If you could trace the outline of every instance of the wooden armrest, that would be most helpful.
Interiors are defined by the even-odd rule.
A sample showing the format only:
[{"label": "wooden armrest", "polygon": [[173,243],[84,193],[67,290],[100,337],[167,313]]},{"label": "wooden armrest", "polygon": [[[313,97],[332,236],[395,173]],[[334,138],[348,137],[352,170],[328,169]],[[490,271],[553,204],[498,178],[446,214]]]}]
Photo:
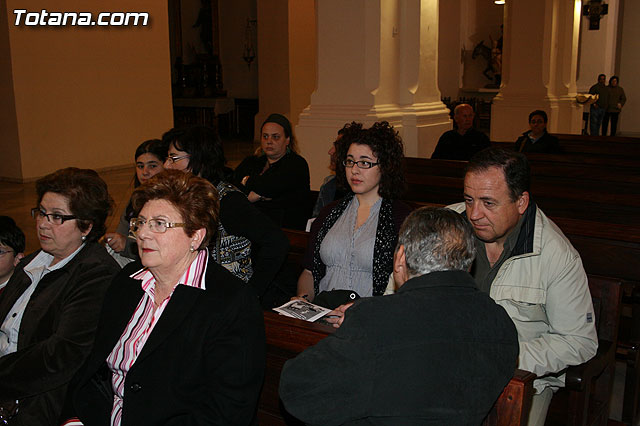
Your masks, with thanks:
[{"label": "wooden armrest", "polygon": [[581,392],[585,390],[586,385],[592,378],[597,376],[602,373],[607,366],[615,362],[615,355],[616,347],[614,343],[600,339],[597,353],[593,358],[586,362],[577,366],[569,367],[566,371],[565,387],[568,390]]}]

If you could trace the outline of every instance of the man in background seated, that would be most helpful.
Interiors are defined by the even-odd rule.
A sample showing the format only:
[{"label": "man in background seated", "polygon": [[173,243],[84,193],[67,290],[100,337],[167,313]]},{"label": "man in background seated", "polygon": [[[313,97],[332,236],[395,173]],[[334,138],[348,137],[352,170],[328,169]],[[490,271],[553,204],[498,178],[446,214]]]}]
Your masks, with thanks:
[{"label": "man in background seated", "polygon": [[25,235],[12,218],[8,216],[0,216],[0,295],[13,273],[15,267],[24,256],[25,244]]},{"label": "man in background seated", "polygon": [[483,133],[478,131],[473,128],[473,123],[475,115],[472,107],[467,104],[458,104],[454,110],[454,119],[457,128],[446,132],[441,136],[431,158],[436,159],[457,160],[468,161],[473,155],[481,150],[490,146],[490,142],[487,136]]},{"label": "man in background seated", "polygon": [[541,110],[535,110],[529,114],[529,122],[530,130],[526,131],[517,139],[516,143],[515,150],[519,152],[550,153],[562,153],[559,143],[558,138],[549,134],[546,128],[548,120],[546,112]]},{"label": "man in background seated", "polygon": [[513,374],[518,354],[517,335],[513,324],[502,308],[477,289],[468,271],[476,254],[472,229],[464,218],[451,210],[425,207],[412,212],[402,225],[394,258],[393,276],[400,287],[396,294],[381,297],[360,299],[347,312],[342,326],[334,333],[286,363],[282,372],[279,393],[287,410],[304,422],[313,425],[421,425],[428,424],[457,425],[480,424]]},{"label": "man in background seated", "polygon": [[592,358],[596,353],[598,344],[594,319],[592,301],[585,272],[578,253],[559,229],[537,206],[530,197],[530,171],[527,158],[523,154],[502,149],[490,148],[479,153],[468,163],[464,183],[464,202],[450,207],[464,215],[475,229],[477,254],[472,273],[480,290],[490,295],[511,317],[518,331],[520,351],[518,368],[535,373],[539,377],[534,383],[535,392],[528,425],[543,425],[553,392],[564,386],[565,376],[559,373],[569,366],[578,365]]}]

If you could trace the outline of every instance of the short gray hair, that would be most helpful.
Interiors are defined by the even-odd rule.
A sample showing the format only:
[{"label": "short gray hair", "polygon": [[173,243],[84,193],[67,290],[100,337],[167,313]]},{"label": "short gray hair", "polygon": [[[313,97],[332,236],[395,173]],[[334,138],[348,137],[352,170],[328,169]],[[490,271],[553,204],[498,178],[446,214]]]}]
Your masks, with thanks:
[{"label": "short gray hair", "polygon": [[438,271],[457,270],[469,271],[476,254],[474,233],[469,223],[464,217],[452,210],[446,208],[424,207],[412,212],[405,220],[400,230],[398,244],[404,246],[408,274],[410,278]]}]

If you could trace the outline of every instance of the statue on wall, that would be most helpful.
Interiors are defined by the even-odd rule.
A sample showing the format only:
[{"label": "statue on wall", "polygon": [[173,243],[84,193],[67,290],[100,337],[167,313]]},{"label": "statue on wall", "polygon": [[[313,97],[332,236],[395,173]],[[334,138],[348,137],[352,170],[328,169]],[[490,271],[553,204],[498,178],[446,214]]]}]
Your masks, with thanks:
[{"label": "statue on wall", "polygon": [[492,82],[484,86],[487,88],[499,88],[501,81],[502,55],[502,35],[498,40],[494,40],[490,37],[492,47],[490,48],[484,44],[484,41],[480,41],[475,47],[472,54],[472,59],[476,59],[477,57],[481,57],[487,61],[487,64],[485,68],[482,72],[485,77]]}]

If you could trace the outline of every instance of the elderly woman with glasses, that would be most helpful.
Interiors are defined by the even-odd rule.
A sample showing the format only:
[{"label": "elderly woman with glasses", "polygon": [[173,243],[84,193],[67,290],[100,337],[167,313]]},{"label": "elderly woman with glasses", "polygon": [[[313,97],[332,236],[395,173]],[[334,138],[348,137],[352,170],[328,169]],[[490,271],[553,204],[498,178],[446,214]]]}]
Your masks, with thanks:
[{"label": "elderly woman with glasses", "polygon": [[167,169],[136,189],[131,199],[136,217],[131,220],[131,230],[136,236],[140,260],[128,265],[115,278],[106,295],[93,350],[76,380],[73,402],[75,413],[84,424],[139,425],[147,424],[178,425],[212,424],[250,425],[254,420],[265,364],[265,339],[262,312],[252,290],[224,268],[210,258],[207,247],[217,228],[219,206],[218,193],[211,183],[190,173]]},{"label": "elderly woman with glasses", "polygon": [[[393,255],[401,224],[410,211],[409,206],[397,200],[404,187],[403,166],[403,144],[397,132],[386,122],[377,122],[372,127],[349,135],[339,147],[336,175],[339,185],[350,188],[351,193],[344,198],[325,207],[312,225],[310,240],[305,258],[305,268],[298,280],[297,297],[312,301],[319,293],[337,290],[348,290],[362,297],[383,295],[392,271]],[[326,321],[337,323],[337,317]]]},{"label": "elderly woman with glasses", "polygon": [[9,420],[10,425],[57,425],[69,382],[90,351],[98,321],[98,314],[104,294],[112,277],[120,268],[97,241],[105,233],[105,221],[113,205],[105,183],[94,170],[67,168],[48,175],[36,182],[38,203],[32,212],[41,249],[23,259],[17,266],[0,299],[0,422]]}]

